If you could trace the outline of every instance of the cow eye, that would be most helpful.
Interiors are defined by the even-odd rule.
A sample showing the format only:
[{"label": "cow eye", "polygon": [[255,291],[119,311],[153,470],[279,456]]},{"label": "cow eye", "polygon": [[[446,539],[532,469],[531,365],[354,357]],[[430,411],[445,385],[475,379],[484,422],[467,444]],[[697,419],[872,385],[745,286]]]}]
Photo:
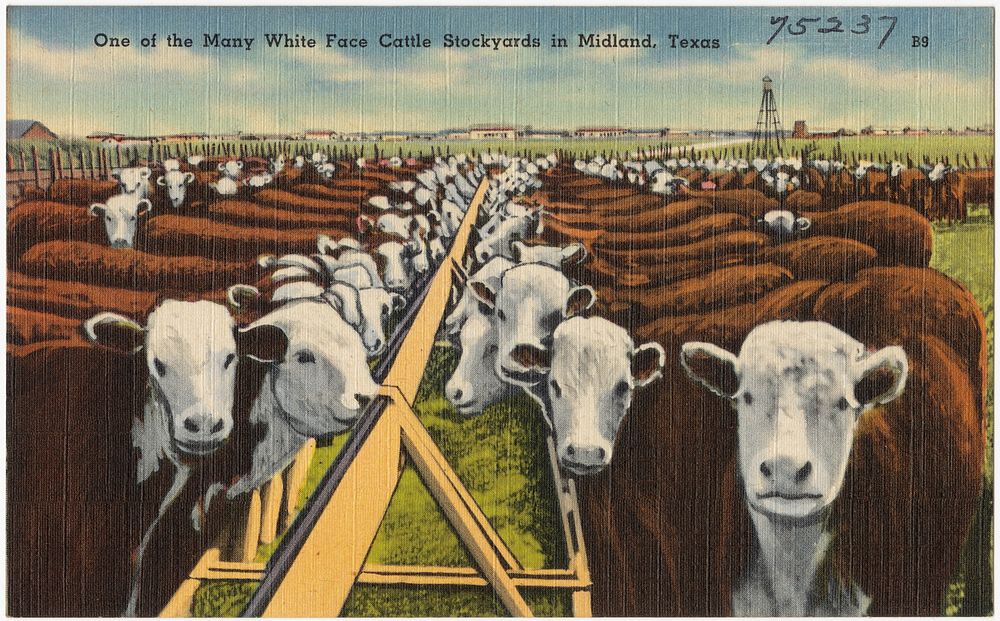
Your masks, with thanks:
[{"label": "cow eye", "polygon": [[556,380],[553,378],[550,382],[550,386],[552,390],[555,397],[560,399],[562,394],[561,388]]},{"label": "cow eye", "polygon": [[494,344],[490,344],[492,345],[487,346],[484,357],[496,353],[498,350],[498,346]]},{"label": "cow eye", "polygon": [[753,397],[751,393],[747,392],[746,391],[743,395],[743,399],[747,406],[752,405],[753,401]]},{"label": "cow eye", "polygon": [[227,370],[234,360],[235,360],[236,356],[234,353],[230,353],[226,358],[222,367]]},{"label": "cow eye", "polygon": [[838,409],[842,411],[845,411],[850,407],[846,397],[841,397],[836,404]]},{"label": "cow eye", "polygon": [[109,215],[107,215],[106,218],[106,220],[110,222],[112,221],[112,217]]},{"label": "cow eye", "polygon": [[500,321],[506,321],[506,319],[507,319],[505,314],[502,310],[498,310],[497,312],[497,316]]},{"label": "cow eye", "polygon": [[315,363],[316,361],[315,357],[313,353],[309,351],[302,351],[297,353],[295,357],[297,362],[304,364],[307,363]]},{"label": "cow eye", "polygon": [[164,363],[158,358],[154,358],[153,362],[155,370],[160,377],[164,376],[166,372],[166,368]]},{"label": "cow eye", "polygon": [[628,382],[624,381],[620,381],[615,388],[615,393],[618,398],[622,398],[626,396],[630,388]]}]

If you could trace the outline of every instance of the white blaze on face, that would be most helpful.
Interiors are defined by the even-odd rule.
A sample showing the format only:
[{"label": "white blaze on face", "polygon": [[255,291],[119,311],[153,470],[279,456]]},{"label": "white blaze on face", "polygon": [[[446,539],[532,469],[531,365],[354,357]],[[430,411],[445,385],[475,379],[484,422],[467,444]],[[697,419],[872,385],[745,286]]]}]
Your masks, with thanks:
[{"label": "white blaze on face", "polygon": [[237,194],[239,187],[238,183],[233,179],[227,176],[222,176],[213,186],[217,193],[224,196],[228,196]]},{"label": "white blaze on face", "polygon": [[112,176],[117,179],[122,192],[128,194],[136,194],[140,198],[146,198],[149,193],[149,181],[151,174],[151,170],[147,167],[131,167],[112,172]]},{"label": "white blaze on face", "polygon": [[110,245],[115,248],[131,248],[134,242],[139,218],[148,213],[152,206],[149,200],[140,198],[137,194],[121,194],[109,198],[106,203],[95,203],[90,206],[89,211],[93,216],[101,218],[104,224]]},{"label": "white blaze on face", "polygon": [[166,187],[169,199],[173,208],[179,208],[183,205],[185,198],[187,186],[195,180],[195,175],[189,172],[185,173],[181,172],[177,169],[169,169],[165,174],[157,179],[157,186]]},{"label": "white blaze on face", "polygon": [[[738,413],[739,465],[750,508],[766,515],[805,519],[827,508],[839,494],[849,459],[856,422],[866,406],[889,402],[902,392],[907,376],[907,359],[901,347],[888,347],[870,354],[861,343],[831,325],[821,322],[778,321],[757,326],[746,338],[738,356],[707,343],[688,343],[683,346],[682,361],[690,375],[717,393],[732,398]],[[721,377],[729,377],[728,386],[714,385],[715,374],[697,371],[706,361],[723,371]]]},{"label": "white blaze on face", "polygon": [[383,243],[377,248],[376,253],[383,265],[382,274],[382,279],[387,289],[391,291],[404,291],[410,287],[413,279],[413,267],[411,259],[411,250],[408,244],[393,241]]},{"label": "white blaze on face", "polygon": [[567,263],[579,263],[587,257],[587,250],[582,244],[576,243],[564,247],[554,246],[529,246],[519,241],[514,241],[510,246],[511,258],[518,263],[540,263],[558,268]]},{"label": "white blaze on face", "polygon": [[630,406],[634,390],[650,383],[660,377],[665,359],[661,345],[652,342],[635,349],[632,339],[624,329],[602,318],[573,317],[560,324],[554,332],[551,350],[546,352],[523,346],[515,350],[514,355],[524,367],[533,369],[544,375],[542,381],[531,389],[532,395],[542,403],[553,429],[559,463],[565,470],[578,475],[589,475],[600,471],[610,463],[617,435],[622,421]]},{"label": "white blaze on face", "polygon": [[445,388],[446,396],[460,414],[469,415],[479,413],[487,406],[503,398],[509,391],[508,385],[496,375],[495,368],[498,349],[497,333],[490,318],[475,309],[471,310],[455,336],[461,352],[459,360],[454,372],[447,382]]},{"label": "white blaze on face", "polygon": [[284,360],[274,366],[268,375],[275,397],[293,429],[302,435],[315,437],[343,431],[352,425],[367,402],[374,398],[378,388],[372,379],[367,362],[367,353],[359,335],[329,303],[319,300],[295,300],[270,313],[251,326],[274,325],[285,331],[289,342]]},{"label": "white blaze on face", "polygon": [[227,438],[233,427],[232,412],[237,353],[234,332],[235,325],[228,311],[221,305],[206,301],[186,302],[166,300],[148,316],[145,355],[150,375],[169,406],[174,442],[181,451],[194,454],[210,453]]},{"label": "white blaze on face", "polygon": [[386,233],[404,237],[408,237],[410,233],[410,226],[414,216],[404,216],[392,213],[388,213],[380,216],[377,221],[376,225],[379,230]]},{"label": "white blaze on face", "polygon": [[367,288],[359,290],[359,303],[362,321],[366,331],[363,340],[370,356],[377,356],[385,350],[386,338],[385,330],[394,310],[403,306],[403,298],[399,294],[395,294],[381,288]]},{"label": "white blaze on face", "polygon": [[218,165],[218,169],[224,176],[234,180],[238,179],[242,172],[244,165],[242,161],[232,160]]}]

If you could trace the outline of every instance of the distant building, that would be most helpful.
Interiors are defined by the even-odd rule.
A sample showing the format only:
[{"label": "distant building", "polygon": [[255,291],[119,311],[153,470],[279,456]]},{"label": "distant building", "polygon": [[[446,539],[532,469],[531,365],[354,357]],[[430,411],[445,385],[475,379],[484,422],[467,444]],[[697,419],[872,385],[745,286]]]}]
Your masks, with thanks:
[{"label": "distant building", "polygon": [[207,134],[201,133],[178,133],[165,136],[162,139],[163,142],[183,142],[204,140],[207,138]]},{"label": "distant building", "polygon": [[492,126],[475,126],[469,129],[469,138],[474,140],[489,139],[501,139],[512,140],[526,136],[526,129],[510,125],[494,125]]},{"label": "distant building", "polygon": [[669,134],[669,128],[653,128],[651,129],[636,129],[630,130],[629,134],[633,137],[640,138],[662,138]]},{"label": "distant building", "polygon": [[584,127],[582,128],[578,128],[574,133],[575,136],[580,137],[607,137],[624,136],[630,132],[627,128],[615,127]]},{"label": "distant building", "polygon": [[305,140],[329,140],[336,139],[336,132],[329,130],[307,130],[304,134]]},{"label": "distant building", "polygon": [[530,130],[526,132],[526,138],[537,139],[560,139],[568,137],[568,131],[559,130]]},{"label": "distant building", "polygon": [[93,141],[111,144],[115,144],[125,137],[125,134],[106,132],[102,132],[94,132],[86,136],[87,139]]},{"label": "distant building", "polygon": [[807,128],[805,120],[795,120],[793,127],[792,138],[806,138],[808,134]]},{"label": "distant building", "polygon": [[387,142],[396,142],[407,141],[411,139],[411,135],[404,133],[386,133],[381,135],[381,140]]},{"label": "distant building", "polygon": [[23,119],[7,121],[7,140],[20,139],[36,139],[51,140],[58,139],[58,136],[55,134],[39,121]]}]

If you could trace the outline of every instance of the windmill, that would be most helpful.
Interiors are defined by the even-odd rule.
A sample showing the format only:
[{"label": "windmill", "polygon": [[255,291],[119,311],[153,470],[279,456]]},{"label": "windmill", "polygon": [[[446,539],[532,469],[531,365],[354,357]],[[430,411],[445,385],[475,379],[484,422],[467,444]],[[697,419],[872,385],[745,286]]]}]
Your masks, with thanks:
[{"label": "windmill", "polygon": [[769,157],[773,154],[783,155],[784,139],[772,86],[772,79],[766,75],[763,79],[762,96],[751,149],[757,156]]}]

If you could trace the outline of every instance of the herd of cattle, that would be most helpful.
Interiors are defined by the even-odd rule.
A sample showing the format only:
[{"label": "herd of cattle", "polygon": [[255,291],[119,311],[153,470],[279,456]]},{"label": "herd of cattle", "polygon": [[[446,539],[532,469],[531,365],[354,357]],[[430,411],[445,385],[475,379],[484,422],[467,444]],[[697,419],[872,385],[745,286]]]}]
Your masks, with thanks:
[{"label": "herd of cattle", "polygon": [[462,264],[454,263],[452,308],[441,327],[461,353],[444,392],[460,414],[471,415],[521,389],[537,400],[554,437],[560,466],[577,479],[596,613],[606,615],[937,614],[978,504],[985,439],[986,344],[983,314],[967,289],[928,267],[932,248],[931,214],[963,215],[966,201],[979,202],[980,181],[966,172],[867,166],[848,171],[837,161],[560,160],[487,154],[423,161],[330,162],[318,153],[311,158],[171,161],[119,171],[115,182],[55,182],[46,201],[22,202],[8,215],[10,412],[10,603],[18,614],[155,614],[225,521],[213,517],[286,466],[306,439],[347,430],[377,390],[368,363],[384,352],[392,320],[441,261],[481,183],[486,183],[474,234]]},{"label": "herd of cattle", "polygon": [[832,159],[804,160],[800,157],[756,158],[749,160],[743,158],[717,159],[711,157],[619,162],[598,156],[592,159],[575,161],[576,170],[586,175],[604,178],[610,181],[648,187],[650,192],[666,195],[675,194],[680,187],[707,190],[755,189],[779,197],[801,188],[817,194],[827,202],[838,203],[866,200],[885,200],[909,205],[931,220],[966,221],[969,204],[986,204],[992,215],[994,193],[992,168],[960,169],[942,162],[913,165],[894,160],[886,164],[863,160],[851,165]]}]

